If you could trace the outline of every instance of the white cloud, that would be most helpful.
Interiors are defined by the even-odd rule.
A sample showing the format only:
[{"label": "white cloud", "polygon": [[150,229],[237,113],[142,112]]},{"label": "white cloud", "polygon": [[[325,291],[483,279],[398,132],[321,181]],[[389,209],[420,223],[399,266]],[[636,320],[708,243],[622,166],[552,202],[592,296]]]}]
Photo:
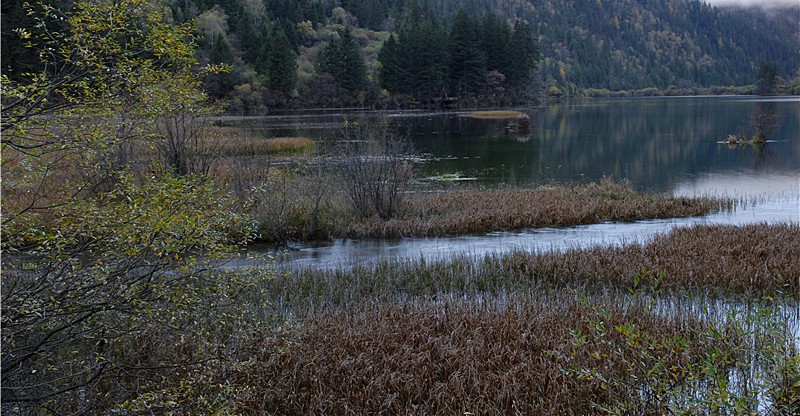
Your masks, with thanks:
[{"label": "white cloud", "polygon": [[796,6],[800,6],[800,0],[706,0],[707,3],[717,6],[759,6],[768,8],[777,7]]}]

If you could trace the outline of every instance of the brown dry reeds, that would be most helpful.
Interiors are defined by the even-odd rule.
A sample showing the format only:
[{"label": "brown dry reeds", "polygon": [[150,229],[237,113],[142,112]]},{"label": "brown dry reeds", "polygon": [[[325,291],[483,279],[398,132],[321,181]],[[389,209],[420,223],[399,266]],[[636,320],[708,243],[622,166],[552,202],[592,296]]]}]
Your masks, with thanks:
[{"label": "brown dry reeds", "polygon": [[[531,300],[510,304],[490,301],[479,304],[469,301],[375,304],[353,314],[337,313],[315,316],[301,327],[283,332],[276,340],[256,345],[251,353],[257,363],[230,377],[236,383],[254,386],[242,400],[243,410],[249,414],[319,415],[326,414],[380,414],[581,415],[597,413],[600,405],[627,402],[653,415],[666,410],[666,404],[639,397],[636,386],[646,389],[648,367],[632,365],[628,358],[637,356],[637,345],[628,342],[623,333],[613,330],[618,326],[631,325],[662,340],[686,339],[686,345],[668,352],[660,359],[665,368],[686,369],[698,363],[709,346],[697,341],[695,334],[703,332],[701,321],[672,321],[637,307],[625,311],[608,301],[601,303],[608,313],[603,316],[608,335],[577,339],[576,333],[593,334],[592,322],[597,316],[596,307],[562,298],[547,300]],[[624,388],[622,384],[611,385],[598,377],[577,377],[569,373],[571,368],[601,368],[605,377],[628,381],[633,388]]]},{"label": "brown dry reeds", "polygon": [[501,230],[548,227],[561,227],[612,221],[628,221],[696,216],[733,208],[733,203],[726,199],[706,197],[688,198],[636,192],[628,182],[616,182],[610,179],[605,179],[600,182],[577,186],[547,186],[534,189],[481,189],[410,195],[407,199],[407,210],[405,214],[390,221],[362,221],[351,224],[343,235],[350,237],[396,237],[456,235]]},{"label": "brown dry reeds", "polygon": [[518,253],[502,258],[500,267],[510,273],[532,277],[547,276],[564,284],[582,285],[609,284],[623,288],[661,288],[673,290],[686,290],[740,296],[757,297],[763,294],[799,297],[800,293],[800,226],[787,224],[752,224],[743,226],[719,225],[697,226],[690,228],[678,228],[667,234],[658,236],[652,242],[642,245],[636,244],[623,247],[612,247],[533,255]]},{"label": "brown dry reeds", "polygon": [[[245,414],[469,414],[586,415],[616,411],[620,414],[684,414],[716,404],[725,415],[770,408],[763,398],[779,390],[783,396],[771,405],[784,406],[800,396],[792,380],[800,380],[795,335],[780,326],[790,321],[799,326],[800,226],[758,224],[739,227],[716,225],[677,229],[648,243],[614,248],[575,249],[562,253],[515,253],[477,258],[461,257],[441,262],[384,262],[351,270],[305,271],[276,278],[265,284],[264,301],[286,314],[297,324],[240,352],[249,364],[225,375],[234,385],[245,386],[239,399]],[[764,294],[780,296],[782,300],[761,305]],[[747,390],[758,384],[774,390]],[[736,300],[713,297],[733,294]],[[774,374],[787,374],[786,379],[776,380]]]},{"label": "brown dry reeds", "polygon": [[303,137],[278,137],[278,138],[267,139],[267,148],[268,152],[276,154],[290,154],[305,153],[314,148],[316,144],[313,140]]},{"label": "brown dry reeds", "polygon": [[[294,174],[303,170],[304,165],[300,163],[290,171],[284,170],[276,177],[274,170],[268,175],[270,160],[267,156],[223,158],[213,166],[212,173],[216,178],[231,183],[239,196],[245,192],[239,190],[268,187],[272,193],[283,193],[275,200],[295,207],[276,216],[270,214],[270,221],[260,223],[261,237],[270,242],[269,237],[278,235],[297,240],[322,237],[337,238],[386,238],[459,235],[483,233],[491,231],[549,227],[563,227],[612,221],[628,221],[696,216],[733,209],[735,202],[727,199],[707,197],[686,198],[636,192],[627,181],[619,183],[610,180],[575,186],[566,185],[541,187],[533,189],[472,189],[464,191],[453,190],[433,193],[414,192],[403,195],[403,203],[394,217],[387,219],[375,217],[363,218],[352,209],[342,193],[335,191],[342,188],[334,176],[323,170],[321,175],[306,178],[303,174]],[[270,229],[272,224],[280,223],[299,231],[312,221],[309,212],[327,218],[324,233],[307,234]],[[301,197],[305,189],[327,188],[315,208],[310,199]],[[261,219],[271,207],[263,204],[255,209],[254,216]],[[309,164],[311,173],[320,171]]]},{"label": "brown dry reeds", "polygon": [[387,301],[412,297],[436,297],[442,294],[455,295],[526,293],[571,287],[589,290],[640,291],[655,293],[693,293],[699,296],[731,296],[735,298],[757,299],[764,295],[800,299],[800,226],[756,224],[741,227],[726,225],[702,226],[674,230],[645,244],[634,244],[621,247],[601,247],[542,253],[515,252],[475,258],[456,255],[450,260],[432,262],[418,261],[389,261],[360,266],[350,270],[301,270],[288,277],[275,279],[268,284],[271,300],[276,307],[289,307],[297,317],[340,308],[352,308],[375,298]]},{"label": "brown dry reeds", "polygon": [[[276,278],[265,285],[265,299],[297,324],[240,352],[249,364],[226,375],[234,385],[249,386],[238,398],[246,414],[476,414],[583,415],[616,411],[621,414],[681,414],[713,404],[724,413],[736,414],[770,405],[761,394],[733,384],[763,385],[788,392],[772,405],[784,406],[800,396],[792,381],[800,377],[795,339],[780,324],[800,325],[800,281],[800,226],[759,224],[739,227],[716,225],[677,229],[648,243],[612,248],[575,249],[560,253],[521,253],[433,262],[385,262],[351,270],[305,271]],[[763,295],[780,296],[786,303],[757,305]],[[778,370],[790,378],[770,382]],[[764,379],[754,380],[751,365]],[[714,296],[734,295],[734,300]]]},{"label": "brown dry reeds", "polygon": [[221,155],[230,156],[247,156],[273,154],[274,155],[293,155],[306,153],[315,148],[316,143],[311,139],[303,137],[279,137],[275,138],[221,138],[207,139],[214,142],[214,151]]}]

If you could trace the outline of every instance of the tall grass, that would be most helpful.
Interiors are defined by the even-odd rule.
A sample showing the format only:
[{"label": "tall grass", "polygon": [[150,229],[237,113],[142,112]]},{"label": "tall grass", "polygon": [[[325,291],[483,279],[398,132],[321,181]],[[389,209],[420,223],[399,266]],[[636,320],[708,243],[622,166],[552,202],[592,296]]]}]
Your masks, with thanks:
[{"label": "tall grass", "polygon": [[800,321],[800,226],[759,224],[750,226],[701,226],[675,230],[648,243],[615,248],[578,249],[562,253],[515,253],[472,258],[466,256],[447,261],[390,261],[349,270],[308,270],[277,277],[265,285],[261,294],[285,326],[268,339],[254,342],[242,353],[249,365],[225,374],[234,384],[250,386],[240,392],[241,411],[250,414],[521,414],[540,415],[615,414],[683,414],[710,411],[721,414],[735,414],[788,411],[800,400],[800,362],[796,339]]},{"label": "tall grass", "polygon": [[223,135],[210,135],[204,139],[211,144],[213,144],[213,150],[217,155],[224,156],[249,156],[270,154],[275,155],[299,155],[306,154],[313,150],[316,146],[316,142],[311,139],[303,137],[287,137],[265,138],[256,137],[243,131],[230,131],[222,130],[227,134]]},{"label": "tall grass", "polygon": [[[254,414],[486,414],[567,415],[608,413],[631,414],[665,414],[673,410],[690,411],[696,403],[705,404],[732,392],[706,388],[706,384],[729,380],[726,374],[715,380],[703,374],[747,361],[746,337],[735,325],[716,324],[688,314],[678,319],[658,315],[639,303],[622,308],[616,297],[593,296],[590,304],[563,293],[537,296],[436,301],[369,303],[357,310],[315,315],[299,326],[282,332],[270,342],[256,344],[249,353],[256,359],[252,366],[229,376],[237,383],[259,386],[241,398],[243,412]],[[785,370],[798,377],[782,360],[765,372]],[[735,395],[746,398],[757,408],[755,395]],[[796,349],[787,343],[785,352],[796,357]],[[733,404],[726,403],[720,409],[740,409]],[[790,397],[798,397],[796,388]]]},{"label": "tall grass", "polygon": [[664,291],[673,293],[690,292],[737,298],[759,298],[763,296],[800,298],[800,226],[787,224],[779,225],[754,224],[740,227],[725,225],[708,225],[674,230],[645,244],[633,244],[620,247],[598,247],[557,252],[531,253],[521,251],[475,258],[464,255],[441,261],[403,261],[389,260],[369,265],[360,265],[351,270],[301,270],[291,275],[271,281],[268,288],[276,305],[289,305],[294,312],[301,315],[359,304],[371,299],[394,300],[412,297],[432,297],[444,294],[513,293],[568,287],[596,290],[612,288],[617,291]]},{"label": "tall grass", "polygon": [[615,182],[611,178],[589,184],[570,186],[545,186],[532,189],[475,189],[471,190],[416,194],[409,197],[405,214],[392,221],[362,221],[351,225],[344,233],[351,237],[387,237],[452,235],[485,232],[495,230],[510,230],[541,227],[561,227],[610,221],[633,221],[637,220],[696,216],[734,208],[733,202],[727,199],[708,197],[687,198],[636,192],[629,182]]},{"label": "tall grass", "polygon": [[[272,184],[271,188],[280,193],[282,200],[295,207],[291,218],[286,218],[287,227],[297,230],[282,234],[298,239],[310,236],[301,232],[303,223],[308,222],[303,213],[316,212],[328,220],[315,236],[325,235],[335,238],[369,238],[439,236],[481,233],[498,230],[513,230],[542,227],[562,227],[611,221],[625,221],[696,216],[735,208],[735,202],[729,199],[706,197],[686,198],[636,192],[629,183],[608,180],[582,185],[547,186],[530,189],[473,189],[427,193],[421,192],[405,194],[402,205],[392,219],[381,219],[376,216],[365,218],[350,210],[341,192],[336,192],[339,186],[330,175],[323,175],[325,186],[332,191],[325,194],[324,209],[315,211],[309,206],[309,200],[302,197],[302,186],[283,186],[279,183]],[[292,175],[272,178],[290,184],[303,184],[302,176]],[[276,235],[271,229],[263,228],[263,236]]]}]

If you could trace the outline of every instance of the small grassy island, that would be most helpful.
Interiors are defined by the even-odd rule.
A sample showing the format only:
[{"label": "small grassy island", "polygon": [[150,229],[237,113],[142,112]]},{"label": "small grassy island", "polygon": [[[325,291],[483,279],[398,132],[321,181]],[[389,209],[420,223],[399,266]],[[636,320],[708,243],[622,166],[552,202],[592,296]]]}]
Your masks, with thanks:
[{"label": "small grassy island", "polygon": [[629,221],[696,216],[733,208],[733,201],[713,197],[701,198],[674,197],[636,192],[628,182],[617,182],[609,180],[581,185],[542,186],[537,188],[501,189],[471,188],[438,192],[412,193],[405,198],[403,207],[396,218],[386,221],[376,217],[343,223],[333,235],[344,237],[359,238],[443,236],[484,233],[493,231],[551,227],[564,227],[613,221]]},{"label": "small grassy island", "polygon": [[477,111],[466,113],[459,115],[462,117],[480,119],[512,119],[522,117],[528,117],[525,113],[519,111],[507,110],[489,110],[485,111]]}]

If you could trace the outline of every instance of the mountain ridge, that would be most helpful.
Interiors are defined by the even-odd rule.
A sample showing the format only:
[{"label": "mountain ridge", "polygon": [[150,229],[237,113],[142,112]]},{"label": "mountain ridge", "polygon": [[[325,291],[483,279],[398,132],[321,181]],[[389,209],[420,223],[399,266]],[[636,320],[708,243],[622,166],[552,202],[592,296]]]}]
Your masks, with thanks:
[{"label": "mountain ridge", "polygon": [[[154,4],[165,7],[167,19],[177,24],[192,22],[199,37],[197,56],[199,63],[226,63],[234,69],[229,73],[209,75],[204,85],[211,98],[228,100],[231,112],[255,113],[271,107],[370,106],[385,100],[391,93],[381,88],[379,55],[384,42],[412,19],[428,18],[447,34],[457,13],[462,10],[477,19],[492,12],[513,26],[518,21],[528,22],[538,50],[535,87],[542,94],[574,94],[582,90],[616,92],[651,90],[668,91],[719,90],[723,87],[735,87],[740,92],[755,84],[762,63],[774,64],[779,79],[792,81],[791,91],[800,90],[800,5],[780,8],[713,6],[701,0],[155,0]],[[35,25],[19,2],[2,2],[2,72],[14,81],[33,69],[37,61],[14,30],[20,26],[35,31]],[[350,29],[365,62],[367,82],[359,82],[355,91],[348,91],[320,66],[321,53],[340,40],[344,31]],[[44,0],[58,7],[69,8],[74,0]],[[447,61],[446,53],[440,59]]]}]

